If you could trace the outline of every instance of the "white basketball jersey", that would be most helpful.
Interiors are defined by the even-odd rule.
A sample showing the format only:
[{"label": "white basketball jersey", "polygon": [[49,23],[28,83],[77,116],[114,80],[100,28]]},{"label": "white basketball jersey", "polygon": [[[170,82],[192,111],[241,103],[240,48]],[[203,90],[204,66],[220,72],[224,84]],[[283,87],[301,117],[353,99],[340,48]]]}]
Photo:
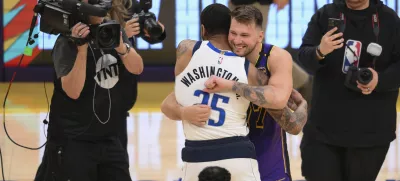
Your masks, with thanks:
[{"label": "white basketball jersey", "polygon": [[195,104],[205,104],[211,107],[212,112],[207,124],[203,127],[199,127],[188,122],[182,119],[185,136],[187,140],[208,140],[236,136],[247,136],[248,132],[246,121],[247,110],[250,102],[246,99],[232,92],[218,93],[208,93],[203,91],[205,82],[212,74],[230,80],[248,84],[248,80],[245,65],[245,58],[238,56],[230,51],[222,51],[213,46],[210,41],[202,41],[201,45],[193,55],[189,63],[182,73],[175,77],[175,91],[177,102],[183,106],[191,106]]}]

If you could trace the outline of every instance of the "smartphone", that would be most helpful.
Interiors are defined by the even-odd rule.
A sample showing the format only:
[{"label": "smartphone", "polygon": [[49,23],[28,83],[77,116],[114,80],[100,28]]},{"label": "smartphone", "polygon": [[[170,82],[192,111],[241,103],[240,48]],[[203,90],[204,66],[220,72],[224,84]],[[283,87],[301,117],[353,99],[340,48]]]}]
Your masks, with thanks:
[{"label": "smartphone", "polygon": [[334,18],[329,18],[328,21],[328,30],[326,31],[329,31],[335,27],[337,27],[337,30],[332,34],[335,34],[341,32],[342,30],[341,31],[342,25],[342,20]]}]

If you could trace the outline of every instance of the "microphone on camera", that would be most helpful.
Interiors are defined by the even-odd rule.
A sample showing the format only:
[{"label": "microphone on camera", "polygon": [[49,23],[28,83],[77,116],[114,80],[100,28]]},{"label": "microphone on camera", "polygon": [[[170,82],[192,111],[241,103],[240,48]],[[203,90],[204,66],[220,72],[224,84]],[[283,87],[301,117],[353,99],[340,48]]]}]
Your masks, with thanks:
[{"label": "microphone on camera", "polygon": [[71,10],[72,13],[84,13],[88,15],[100,17],[105,17],[107,14],[107,10],[100,8],[90,4],[81,2],[77,0],[63,0],[61,3],[62,7],[67,8],[65,9]]},{"label": "microphone on camera", "polygon": [[378,57],[381,55],[382,51],[382,46],[378,45],[380,44],[374,43],[370,43],[367,48],[367,53],[368,53],[374,57],[373,60],[373,65],[375,69],[375,63]]}]

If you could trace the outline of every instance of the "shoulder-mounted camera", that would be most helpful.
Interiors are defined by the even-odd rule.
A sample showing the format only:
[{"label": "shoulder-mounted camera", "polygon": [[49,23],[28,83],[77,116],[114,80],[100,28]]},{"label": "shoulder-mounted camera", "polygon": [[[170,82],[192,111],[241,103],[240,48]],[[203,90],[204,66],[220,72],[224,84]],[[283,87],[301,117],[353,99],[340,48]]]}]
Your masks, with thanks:
[{"label": "shoulder-mounted camera", "polygon": [[[40,0],[38,4],[35,7],[34,12],[40,14],[40,31],[45,33],[57,35],[60,34],[70,36],[72,27],[79,22],[89,24],[89,16],[105,17],[111,7],[111,0],[89,0],[87,4],[78,0]],[[84,39],[71,38],[78,44],[83,44],[90,41],[94,44],[96,48],[107,49],[115,48],[119,45],[121,28],[119,23],[115,22],[108,22],[98,25],[90,25],[90,34]]]}]

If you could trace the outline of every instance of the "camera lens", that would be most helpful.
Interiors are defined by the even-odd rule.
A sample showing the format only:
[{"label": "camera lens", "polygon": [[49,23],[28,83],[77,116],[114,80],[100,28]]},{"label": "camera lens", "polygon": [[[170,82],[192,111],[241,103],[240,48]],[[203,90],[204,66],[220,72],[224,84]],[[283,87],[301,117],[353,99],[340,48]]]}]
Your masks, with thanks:
[{"label": "camera lens", "polygon": [[99,40],[98,39],[100,46],[101,46],[105,48],[111,47],[115,43],[113,37],[113,36],[116,33],[112,26],[105,26],[100,28],[98,36]]},{"label": "camera lens", "polygon": [[150,35],[152,37],[157,37],[161,35],[162,33],[162,29],[160,25],[154,20],[156,19],[151,18],[147,18],[149,19],[146,19],[144,23],[144,27]]},{"label": "camera lens", "polygon": [[369,83],[372,79],[372,73],[369,69],[363,68],[361,68],[358,72],[358,76],[357,78],[360,83],[365,85]]}]

